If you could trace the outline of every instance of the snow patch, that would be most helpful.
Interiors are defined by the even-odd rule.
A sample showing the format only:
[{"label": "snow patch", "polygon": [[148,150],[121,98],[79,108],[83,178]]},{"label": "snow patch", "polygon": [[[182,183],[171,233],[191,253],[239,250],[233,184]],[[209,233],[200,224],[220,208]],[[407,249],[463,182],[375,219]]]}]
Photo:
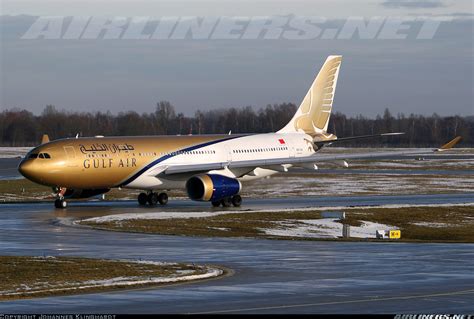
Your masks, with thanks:
[{"label": "snow patch", "polygon": [[23,157],[33,148],[31,147],[0,147],[0,158],[8,158]]},{"label": "snow patch", "polygon": [[424,222],[416,222],[411,224],[413,225],[426,227],[437,228],[443,228],[453,226],[450,224],[446,223],[442,223]]},{"label": "snow patch", "polygon": [[75,224],[82,222],[107,223],[110,222],[117,222],[131,220],[160,220],[164,219],[185,218],[197,218],[212,217],[220,215],[229,213],[229,211],[218,211],[216,212],[166,212],[144,213],[137,213],[121,214],[111,215],[99,217],[90,218],[72,222]]},{"label": "snow patch", "polygon": [[221,227],[207,227],[208,229],[215,230],[223,231],[227,231],[231,230],[229,228]]},{"label": "snow patch", "polygon": [[[293,237],[318,238],[337,238],[342,236],[343,225],[337,220],[328,218],[326,219],[302,220],[289,220],[277,223],[280,225],[276,228],[266,229],[259,229],[265,232],[265,234],[274,236]],[[350,236],[358,238],[375,238],[376,230],[384,229],[385,230],[397,228],[393,226],[366,221],[361,221],[362,225],[358,227],[354,226],[350,226]]]},{"label": "snow patch", "polygon": [[[387,173],[367,174],[343,174],[339,175],[331,174],[322,174],[314,173],[314,175],[296,176],[274,175],[271,179],[254,181],[244,189],[244,195],[252,197],[262,197],[266,196],[277,197],[295,196],[299,195],[312,196],[332,196],[335,194],[354,195],[373,194],[415,194],[420,193],[420,190],[431,193],[436,192],[474,192],[474,177],[470,175],[425,175],[421,174],[413,175],[400,171],[400,174]],[[255,189],[253,193],[247,193],[246,189]]]},{"label": "snow patch", "polygon": [[213,217],[219,215],[241,213],[241,214],[250,213],[260,213],[283,212],[308,211],[339,210],[363,209],[382,208],[399,208],[422,207],[465,207],[474,206],[474,203],[466,203],[462,204],[396,204],[352,207],[344,206],[307,207],[303,208],[273,209],[265,210],[226,210],[210,212],[163,212],[139,213],[117,214],[72,221],[72,218],[61,218],[59,219],[62,224],[73,225],[79,225],[84,222],[96,223],[98,224],[112,222],[118,222],[132,220],[156,220],[180,218],[186,219],[189,218],[198,218]]}]

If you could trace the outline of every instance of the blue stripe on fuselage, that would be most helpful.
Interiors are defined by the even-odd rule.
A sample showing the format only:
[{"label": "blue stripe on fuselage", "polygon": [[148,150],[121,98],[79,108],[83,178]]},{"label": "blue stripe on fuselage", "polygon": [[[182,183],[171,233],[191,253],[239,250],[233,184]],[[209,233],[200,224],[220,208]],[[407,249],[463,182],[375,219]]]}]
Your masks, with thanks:
[{"label": "blue stripe on fuselage", "polygon": [[120,184],[119,186],[125,186],[133,181],[149,169],[155,165],[177,155],[172,153],[181,152],[192,151],[200,148],[215,144],[221,142],[241,137],[247,136],[249,135],[240,135],[236,136],[232,136],[225,138],[196,145],[187,148],[181,149],[174,151],[167,155],[161,157],[153,161],[145,166],[132,176]]}]

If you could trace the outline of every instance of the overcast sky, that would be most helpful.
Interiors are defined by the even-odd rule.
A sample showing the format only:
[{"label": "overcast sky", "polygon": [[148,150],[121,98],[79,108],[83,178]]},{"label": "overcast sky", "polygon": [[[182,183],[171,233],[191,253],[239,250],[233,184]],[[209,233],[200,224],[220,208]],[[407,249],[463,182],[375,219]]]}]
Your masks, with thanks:
[{"label": "overcast sky", "polygon": [[[374,0],[366,1],[344,0],[294,1],[245,0],[191,1],[178,0],[166,1],[121,1],[103,0],[85,1],[67,0],[47,1],[3,0],[1,10],[1,60],[0,105],[2,109],[20,107],[39,113],[46,104],[53,104],[62,109],[81,111],[109,110],[115,112],[130,110],[150,113],[158,100],[169,100],[179,111],[191,116],[195,110],[251,105],[259,108],[269,103],[293,102],[299,104],[326,57],[331,54],[343,54],[343,61],[333,109],[351,115],[362,114],[373,117],[388,107],[394,112],[451,115],[474,115],[473,93],[474,53],[473,5],[471,0]],[[407,39],[361,39],[357,36],[349,38],[296,40],[278,39],[229,40],[195,39],[173,40],[82,39],[74,40],[21,39],[40,16],[58,16],[151,16],[155,17],[170,16],[321,16],[327,19],[325,26],[343,27],[348,17],[361,16],[369,19],[374,17],[423,16],[433,19],[444,18],[432,39],[416,39],[417,28],[407,32]]]}]

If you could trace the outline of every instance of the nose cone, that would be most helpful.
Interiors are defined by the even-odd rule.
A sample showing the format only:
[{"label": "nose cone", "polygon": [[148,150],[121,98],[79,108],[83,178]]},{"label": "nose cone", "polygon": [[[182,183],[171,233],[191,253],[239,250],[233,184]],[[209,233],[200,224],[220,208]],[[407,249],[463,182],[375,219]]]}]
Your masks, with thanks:
[{"label": "nose cone", "polygon": [[29,179],[34,179],[34,178],[36,171],[35,166],[36,166],[32,160],[26,160],[28,161],[23,160],[19,165],[18,169],[21,174],[25,177]]}]

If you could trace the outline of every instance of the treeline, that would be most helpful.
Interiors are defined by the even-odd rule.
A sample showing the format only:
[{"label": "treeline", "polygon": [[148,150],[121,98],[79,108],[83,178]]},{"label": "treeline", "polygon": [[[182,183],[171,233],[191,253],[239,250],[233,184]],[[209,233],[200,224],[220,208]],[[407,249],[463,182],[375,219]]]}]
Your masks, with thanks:
[{"label": "treeline", "polygon": [[[36,115],[26,110],[15,109],[5,110],[0,113],[0,146],[31,146],[39,144],[42,134],[46,133],[53,139],[66,137],[103,135],[108,136],[141,135],[188,134],[241,133],[254,133],[275,132],[284,126],[296,112],[296,105],[289,103],[275,104],[256,110],[249,106],[241,108],[232,108],[208,111],[197,111],[193,117],[185,116],[181,113],[177,113],[172,105],[166,101],[158,102],[154,112],[140,114],[134,111],[122,112],[115,114],[108,112],[78,112],[60,111],[51,105],[46,106],[41,115]],[[375,146],[426,147],[437,146],[460,134],[465,139],[462,145],[466,147],[474,145],[474,118],[455,116],[442,117],[435,114],[430,116],[398,114],[394,117],[387,108],[383,114],[371,119],[363,116],[349,117],[337,112],[331,116],[329,131],[341,137],[389,132],[405,132],[405,135],[384,140],[370,140],[346,142],[340,146]]]}]

